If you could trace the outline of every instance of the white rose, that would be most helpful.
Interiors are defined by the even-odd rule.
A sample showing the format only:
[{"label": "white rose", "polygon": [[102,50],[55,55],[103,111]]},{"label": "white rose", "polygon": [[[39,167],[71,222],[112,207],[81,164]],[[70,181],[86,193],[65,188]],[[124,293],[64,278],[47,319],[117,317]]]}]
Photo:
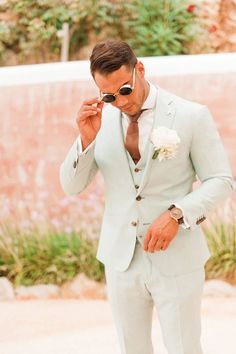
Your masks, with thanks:
[{"label": "white rose", "polygon": [[178,144],[180,143],[180,139],[175,130],[164,127],[160,127],[156,129],[153,129],[151,136],[151,141],[157,150],[158,149],[162,147],[168,147],[172,145]]},{"label": "white rose", "polygon": [[180,139],[176,131],[175,130],[164,127],[158,127],[157,129],[153,129],[150,139],[154,146],[155,150],[153,157],[154,160],[157,156],[160,162],[161,161],[165,159],[170,159],[176,156],[177,148],[178,150],[178,144],[180,143]]}]

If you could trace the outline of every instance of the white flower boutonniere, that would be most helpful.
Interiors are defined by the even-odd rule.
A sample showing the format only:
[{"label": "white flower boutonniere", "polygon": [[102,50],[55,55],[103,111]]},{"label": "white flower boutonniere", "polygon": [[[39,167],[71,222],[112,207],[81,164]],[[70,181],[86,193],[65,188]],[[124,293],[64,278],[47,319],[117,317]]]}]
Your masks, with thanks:
[{"label": "white flower boutonniere", "polygon": [[156,159],[158,156],[158,160],[160,161],[168,159],[171,159],[175,157],[180,141],[180,139],[176,131],[172,129],[167,128],[163,126],[164,127],[158,127],[157,129],[153,129],[150,139],[153,144],[155,148],[155,151],[152,157],[152,159]]}]

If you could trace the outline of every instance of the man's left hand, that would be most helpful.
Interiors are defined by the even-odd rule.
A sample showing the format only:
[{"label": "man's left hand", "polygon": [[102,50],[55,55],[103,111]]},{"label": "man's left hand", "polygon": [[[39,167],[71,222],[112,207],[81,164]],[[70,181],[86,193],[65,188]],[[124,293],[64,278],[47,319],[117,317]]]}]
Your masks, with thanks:
[{"label": "man's left hand", "polygon": [[163,251],[167,249],[170,243],[174,238],[176,235],[178,231],[179,226],[178,222],[173,219],[170,215],[170,211],[166,211],[157,218],[151,225],[148,230],[144,240],[144,250],[153,253],[153,252],[162,250]]}]

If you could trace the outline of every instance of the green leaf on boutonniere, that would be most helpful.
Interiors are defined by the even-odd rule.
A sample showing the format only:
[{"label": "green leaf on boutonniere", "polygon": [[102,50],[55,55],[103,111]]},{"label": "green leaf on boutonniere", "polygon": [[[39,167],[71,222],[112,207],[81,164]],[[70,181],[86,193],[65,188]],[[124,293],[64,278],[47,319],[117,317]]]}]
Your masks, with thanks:
[{"label": "green leaf on boutonniere", "polygon": [[156,149],[158,150],[155,150],[154,155],[153,153],[152,159],[156,159],[160,151],[160,149]]}]

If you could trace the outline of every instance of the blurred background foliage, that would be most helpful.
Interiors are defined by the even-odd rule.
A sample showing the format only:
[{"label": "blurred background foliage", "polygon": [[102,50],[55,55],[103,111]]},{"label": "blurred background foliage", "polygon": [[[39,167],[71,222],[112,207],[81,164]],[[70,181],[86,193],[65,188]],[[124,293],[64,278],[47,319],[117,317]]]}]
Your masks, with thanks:
[{"label": "blurred background foliage", "polygon": [[205,266],[207,279],[223,279],[235,285],[236,283],[236,206],[235,201],[229,199],[225,204],[225,205],[218,208],[212,212],[206,223],[204,223],[203,231],[204,231],[211,254],[211,256]]},{"label": "blurred background foliage", "polygon": [[188,45],[197,37],[201,30],[201,23],[197,16],[197,10],[195,7],[187,6],[186,1],[174,0],[176,1],[162,1],[158,2],[154,0],[145,1],[137,0],[130,3],[131,12],[131,16],[125,24],[127,31],[126,39],[139,55],[137,56],[147,56],[172,55],[188,53],[189,50]]},{"label": "blurred background foliage", "polygon": [[87,199],[81,199],[78,203],[78,196],[66,196],[61,199],[56,197],[54,201],[49,202],[49,193],[38,193],[37,201],[31,194],[27,194],[19,200],[14,198],[0,197],[0,277],[6,277],[16,285],[46,284],[51,283],[59,285],[73,278],[79,273],[83,273],[93,280],[104,281],[104,267],[96,258],[96,253],[102,218],[104,202],[102,192],[98,191],[94,194],[90,194]]},{"label": "blurred background foliage", "polygon": [[[15,286],[22,285],[46,284],[50,283],[60,285],[67,281],[72,279],[79,273],[84,273],[91,279],[102,282],[105,280],[103,264],[96,259],[96,254],[101,224],[103,204],[102,200],[91,201],[81,206],[82,202],[78,203],[77,197],[73,196],[58,201],[51,211],[41,206],[36,206],[29,202],[13,203],[7,205],[7,201],[2,200],[1,210],[4,217],[0,218],[0,277],[5,275]],[[206,279],[221,279],[235,285],[236,281],[236,204],[230,198],[226,203],[211,213],[204,223],[203,229],[212,255],[206,264]]]},{"label": "blurred background foliage", "polygon": [[56,284],[60,285],[69,280],[71,280],[79,273],[83,273],[91,279],[98,281],[104,281],[104,266],[96,258],[97,241],[87,238],[85,233],[81,232],[71,232],[70,234],[50,228],[42,230],[39,226],[26,232],[15,228],[16,223],[6,224],[1,226],[1,230],[5,233],[0,235],[0,277],[7,277],[15,286],[24,285],[49,284]]},{"label": "blurred background foliage", "polygon": [[97,41],[109,38],[119,38],[127,41],[134,49],[138,56],[145,56],[168,55],[187,53],[191,51],[191,43],[198,40],[198,36],[204,32],[204,26],[198,15],[198,7],[194,5],[189,5],[189,1],[179,0],[71,0],[61,1],[57,0],[5,0],[0,2],[0,65],[12,65],[56,61],[60,60],[61,41],[58,34],[65,22],[69,24],[70,42],[69,60],[87,59],[92,47]]}]

